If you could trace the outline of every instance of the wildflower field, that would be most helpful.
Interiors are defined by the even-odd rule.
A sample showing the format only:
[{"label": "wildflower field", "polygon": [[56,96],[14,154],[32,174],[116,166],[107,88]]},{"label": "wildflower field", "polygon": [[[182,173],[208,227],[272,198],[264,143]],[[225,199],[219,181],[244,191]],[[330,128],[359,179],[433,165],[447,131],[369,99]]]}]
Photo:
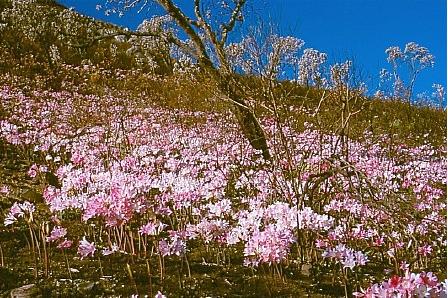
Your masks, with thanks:
[{"label": "wildflower field", "polygon": [[[190,60],[177,60],[172,74],[159,74],[143,69],[123,69],[117,66],[57,61],[57,66],[20,61],[22,68],[8,68],[6,59],[2,60],[0,90],[0,295],[8,295],[12,289],[32,284],[33,295],[48,297],[406,297],[446,297],[447,236],[446,231],[446,111],[442,108],[414,105],[385,92],[368,98],[362,84],[350,84],[352,62],[334,64],[326,73],[318,67],[327,59],[325,54],[308,48],[298,60],[290,61],[291,54],[302,47],[302,41],[274,36],[270,40],[281,48],[279,59],[290,64],[298,63],[301,71],[297,81],[243,75],[230,78],[233,85],[242,85],[255,123],[249,123],[242,104],[220,93],[221,84]],[[249,40],[226,48],[236,68],[247,68]],[[390,60],[417,52],[431,61],[431,56],[415,43],[410,43],[403,52],[397,47],[385,51]],[[259,146],[260,134],[267,143]],[[45,70],[40,72],[33,69],[37,65]],[[443,102],[444,90],[438,86]]]},{"label": "wildflower field", "polygon": [[[2,243],[2,266],[16,268],[21,265],[28,279],[45,278],[53,282],[85,279],[99,282],[98,287],[108,287],[117,282],[127,286],[118,293],[155,293],[162,288],[166,295],[213,295],[214,287],[219,287],[222,295],[256,296],[262,293],[299,295],[303,292],[342,295],[348,291],[360,296],[375,292],[439,293],[442,289],[446,256],[446,148],[424,141],[419,145],[407,145],[386,135],[375,135],[366,131],[357,141],[317,130],[312,123],[305,123],[302,130],[288,126],[279,127],[274,119],[264,118],[262,124],[277,158],[267,161],[242,137],[230,114],[170,109],[132,99],[35,90],[28,92],[6,85],[0,92],[4,118],[1,122],[3,157],[7,162],[20,161],[21,181],[6,176],[1,189],[2,202],[14,203],[4,214],[3,239],[16,239]],[[27,184],[32,195],[28,200],[19,182]],[[294,122],[294,109],[288,122]]]}]

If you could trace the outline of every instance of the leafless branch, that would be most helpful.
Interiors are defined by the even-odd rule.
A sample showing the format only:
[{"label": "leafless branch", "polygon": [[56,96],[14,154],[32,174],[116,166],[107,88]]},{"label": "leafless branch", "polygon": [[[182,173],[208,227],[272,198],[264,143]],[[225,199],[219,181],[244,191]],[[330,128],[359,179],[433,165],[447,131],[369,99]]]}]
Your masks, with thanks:
[{"label": "leafless branch", "polygon": [[222,31],[221,38],[219,42],[222,46],[226,43],[228,37],[228,33],[232,31],[241,12],[244,5],[245,5],[246,1],[247,0],[238,0],[238,1],[234,10],[233,11],[229,20],[226,24],[222,25]]}]

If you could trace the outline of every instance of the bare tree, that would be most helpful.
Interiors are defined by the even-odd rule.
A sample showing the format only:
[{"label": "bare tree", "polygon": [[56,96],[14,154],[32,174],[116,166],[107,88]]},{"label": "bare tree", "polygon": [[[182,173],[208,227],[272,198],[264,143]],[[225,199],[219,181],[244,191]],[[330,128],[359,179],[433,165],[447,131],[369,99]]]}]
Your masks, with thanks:
[{"label": "bare tree", "polygon": [[141,9],[151,2],[158,4],[174,21],[181,30],[185,33],[189,40],[188,42],[183,41],[172,32],[147,32],[146,34],[159,36],[190,54],[196,61],[200,68],[217,81],[219,90],[236,108],[235,113],[244,136],[248,139],[253,148],[262,151],[263,157],[268,161],[271,157],[265,134],[253,110],[245,100],[244,90],[236,80],[235,72],[230,65],[226,50],[226,45],[230,34],[238,23],[243,21],[243,10],[246,4],[247,0],[220,1],[220,6],[224,13],[218,18],[213,19],[205,8],[206,6],[202,0],[193,0],[194,19],[188,16],[173,0],[154,0],[114,1],[108,0],[108,4],[117,4],[124,10],[141,5]]},{"label": "bare tree", "polygon": [[[412,99],[415,83],[420,72],[426,68],[430,68],[434,66],[434,57],[427,48],[420,45],[414,42],[410,42],[405,45],[404,51],[397,46],[387,48],[385,52],[388,55],[387,60],[392,67],[392,73],[394,81],[393,84],[393,96],[395,97],[402,98],[410,104]],[[400,75],[400,66],[403,66],[407,68],[407,73],[409,77],[406,83]],[[383,77],[388,75],[388,73],[382,70],[381,76]]]}]

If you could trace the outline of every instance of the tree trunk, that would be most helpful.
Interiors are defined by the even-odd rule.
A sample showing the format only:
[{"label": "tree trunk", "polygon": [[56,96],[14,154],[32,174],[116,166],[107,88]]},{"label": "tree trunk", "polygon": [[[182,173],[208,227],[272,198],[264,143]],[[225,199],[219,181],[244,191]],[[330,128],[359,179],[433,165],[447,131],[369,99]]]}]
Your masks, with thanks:
[{"label": "tree trunk", "polygon": [[247,105],[243,97],[244,96],[237,86],[234,78],[230,75],[226,76],[220,75],[219,81],[220,91],[222,92],[232,100],[235,107],[235,111],[234,113],[237,119],[242,132],[245,137],[254,149],[262,151],[263,158],[266,160],[272,160],[264,131],[251,108]]}]

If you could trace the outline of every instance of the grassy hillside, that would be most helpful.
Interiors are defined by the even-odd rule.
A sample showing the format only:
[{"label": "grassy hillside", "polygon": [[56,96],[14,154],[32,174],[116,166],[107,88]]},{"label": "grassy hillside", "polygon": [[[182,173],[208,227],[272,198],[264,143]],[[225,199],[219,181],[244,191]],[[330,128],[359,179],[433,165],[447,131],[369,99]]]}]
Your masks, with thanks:
[{"label": "grassy hillside", "polygon": [[391,297],[393,291],[425,292],[440,298],[447,287],[438,281],[446,280],[446,112],[432,107],[411,105],[400,100],[383,100],[366,96],[361,88],[347,84],[321,88],[256,76],[239,75],[229,78],[248,104],[263,128],[272,157],[269,161],[247,141],[235,103],[219,91],[219,83],[202,69],[171,57],[167,45],[158,40],[132,36],[121,28],[81,16],[49,0],[13,1],[0,1],[0,182],[0,295],[9,295],[10,289],[33,283],[32,291],[45,296],[106,296],[155,295],[160,291],[170,297],[349,297],[356,291],[361,298],[371,293]]},{"label": "grassy hillside", "polygon": [[[123,32],[121,28],[85,17],[71,11],[51,0],[37,0],[13,7],[12,1],[3,1],[0,7],[0,23],[2,24],[0,32],[2,56],[0,60],[0,68],[2,75],[20,85],[30,89],[34,87],[57,90],[68,90],[81,86],[77,92],[99,94],[106,92],[123,92],[136,97],[143,93],[150,99],[154,99],[160,104],[175,107],[185,107],[202,110],[207,109],[211,111],[230,108],[228,106],[209,102],[215,95],[212,90],[216,87],[206,76],[199,73],[186,77],[171,74],[172,60],[168,65],[163,60],[155,70],[138,63],[138,51],[130,51],[131,45],[129,36],[102,38],[98,37],[113,35]],[[362,111],[352,119],[353,128],[349,133],[352,138],[361,135],[367,130],[380,134],[384,133],[396,136],[405,143],[427,140],[434,144],[440,145],[445,143],[446,121],[445,112],[429,107],[408,105],[398,100],[388,101],[364,97],[356,103],[362,107]],[[292,83],[278,83],[274,91],[277,99],[287,106],[303,108],[307,111],[313,111],[318,107],[323,91],[305,87]],[[336,129],[338,109],[341,105],[337,96],[329,91],[321,105],[319,117],[307,117],[307,113],[299,113],[303,121],[319,122],[323,129],[331,131]],[[259,91],[263,89],[263,82],[255,77],[240,77],[239,81],[263,114],[263,108],[258,103],[265,106],[272,103]]]}]

